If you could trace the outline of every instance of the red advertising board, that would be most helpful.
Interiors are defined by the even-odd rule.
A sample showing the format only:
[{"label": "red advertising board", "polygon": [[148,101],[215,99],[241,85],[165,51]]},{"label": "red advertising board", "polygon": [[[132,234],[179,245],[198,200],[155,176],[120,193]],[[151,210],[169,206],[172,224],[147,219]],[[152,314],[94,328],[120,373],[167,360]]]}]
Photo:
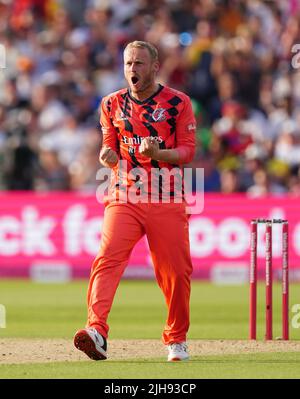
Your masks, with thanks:
[{"label": "red advertising board", "polygon": [[[44,270],[50,271],[61,270],[71,278],[88,277],[91,264],[98,250],[101,234],[104,206],[96,200],[96,196],[71,193],[4,193],[0,193],[0,277],[29,277]],[[247,278],[249,259],[250,223],[252,218],[284,218],[289,220],[290,242],[289,260],[292,278],[300,279],[300,198],[280,197],[271,197],[252,199],[242,195],[223,195],[205,194],[203,211],[199,214],[191,214],[190,219],[190,240],[191,252],[194,268],[194,277],[216,280],[229,277],[240,279]],[[124,277],[141,278],[153,277],[153,272],[146,237],[134,248]],[[281,225],[274,225],[273,234],[273,260],[276,278],[281,268]],[[259,230],[258,248],[259,276],[263,277],[264,257],[264,226],[260,225]]]}]

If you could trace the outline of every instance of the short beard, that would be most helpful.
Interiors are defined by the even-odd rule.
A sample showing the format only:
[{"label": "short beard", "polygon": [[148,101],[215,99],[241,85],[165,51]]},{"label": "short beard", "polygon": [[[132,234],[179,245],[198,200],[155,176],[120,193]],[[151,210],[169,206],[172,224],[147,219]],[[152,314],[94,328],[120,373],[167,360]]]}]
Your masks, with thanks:
[{"label": "short beard", "polygon": [[145,83],[144,85],[139,88],[141,89],[136,90],[137,93],[142,92],[148,89],[153,83],[152,83],[147,79],[145,79]]}]

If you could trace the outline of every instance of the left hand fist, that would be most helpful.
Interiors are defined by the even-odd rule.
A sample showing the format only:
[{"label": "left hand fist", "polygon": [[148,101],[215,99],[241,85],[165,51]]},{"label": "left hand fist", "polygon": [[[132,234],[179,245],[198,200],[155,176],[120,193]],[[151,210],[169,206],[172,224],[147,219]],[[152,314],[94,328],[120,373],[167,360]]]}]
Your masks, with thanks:
[{"label": "left hand fist", "polygon": [[155,159],[159,150],[159,145],[157,141],[154,137],[147,137],[143,139],[141,144],[139,147],[139,153],[144,156],[147,157],[154,159]]}]

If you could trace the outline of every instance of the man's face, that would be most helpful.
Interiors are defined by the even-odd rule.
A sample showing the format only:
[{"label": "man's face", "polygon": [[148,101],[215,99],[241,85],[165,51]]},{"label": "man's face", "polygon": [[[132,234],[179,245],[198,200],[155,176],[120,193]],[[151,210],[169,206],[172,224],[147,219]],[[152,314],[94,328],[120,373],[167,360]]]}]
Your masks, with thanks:
[{"label": "man's face", "polygon": [[155,76],[158,69],[158,61],[153,61],[147,49],[143,48],[128,48],[124,53],[124,74],[130,88],[133,93],[140,93],[146,90],[155,83]]}]

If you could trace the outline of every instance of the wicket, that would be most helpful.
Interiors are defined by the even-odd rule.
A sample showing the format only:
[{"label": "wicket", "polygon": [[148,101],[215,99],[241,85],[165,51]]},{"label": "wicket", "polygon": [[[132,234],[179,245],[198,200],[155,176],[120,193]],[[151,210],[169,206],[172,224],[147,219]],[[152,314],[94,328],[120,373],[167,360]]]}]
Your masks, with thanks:
[{"label": "wicket", "polygon": [[265,340],[273,340],[273,298],[272,287],[273,283],[272,268],[272,226],[277,223],[282,225],[282,340],[289,340],[289,319],[288,315],[289,299],[288,251],[288,241],[289,237],[288,230],[288,221],[280,219],[253,219],[251,222],[251,236],[250,259],[250,291],[249,314],[249,339],[256,340],[257,314],[257,244],[258,240],[257,229],[258,224],[265,224],[265,251],[266,271],[265,276],[266,290],[265,319],[266,323],[265,328]]}]

